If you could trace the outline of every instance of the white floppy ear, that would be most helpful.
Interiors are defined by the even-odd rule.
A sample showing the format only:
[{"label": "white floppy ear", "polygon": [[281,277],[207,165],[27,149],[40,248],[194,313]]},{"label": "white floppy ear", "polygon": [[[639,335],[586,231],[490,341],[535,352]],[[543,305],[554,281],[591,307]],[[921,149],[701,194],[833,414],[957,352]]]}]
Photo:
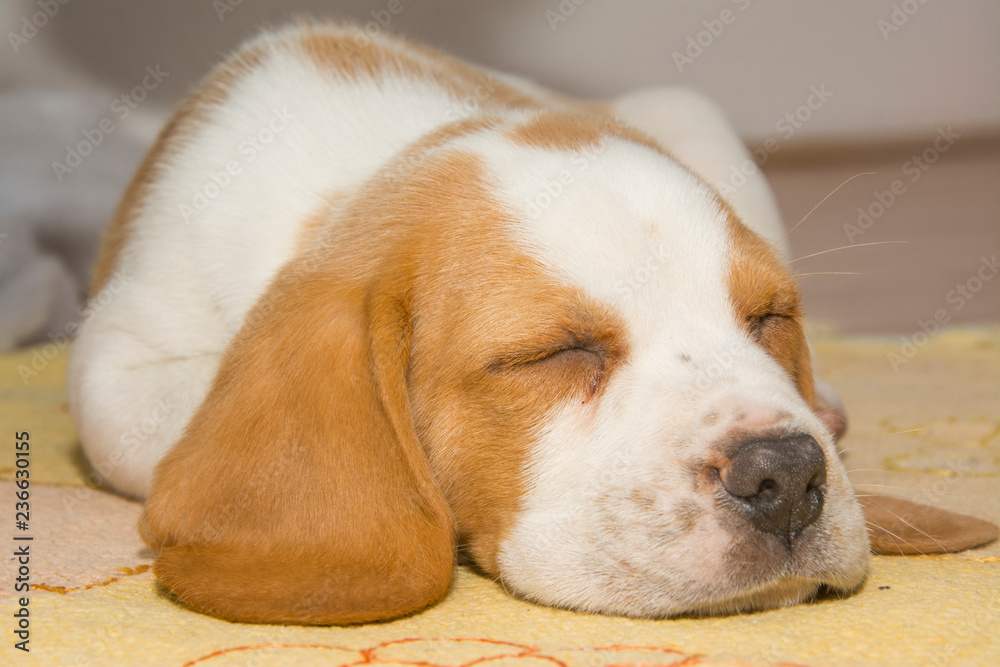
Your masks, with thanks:
[{"label": "white floppy ear", "polygon": [[153,572],[179,599],[196,610],[234,621],[323,624],[340,624],[386,619],[416,611],[440,597],[449,585],[455,556],[452,517],[415,436],[405,385],[410,333],[405,304],[391,297],[373,295],[347,277],[327,268],[303,268],[297,259],[280,273],[229,347],[210,392],[180,440],[158,466],[139,530],[148,544],[160,551]]}]

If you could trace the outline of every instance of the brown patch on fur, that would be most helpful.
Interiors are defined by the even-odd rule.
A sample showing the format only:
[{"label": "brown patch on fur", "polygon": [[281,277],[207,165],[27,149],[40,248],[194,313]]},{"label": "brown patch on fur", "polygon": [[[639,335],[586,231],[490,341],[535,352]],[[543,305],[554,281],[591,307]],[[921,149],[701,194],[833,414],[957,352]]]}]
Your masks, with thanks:
[{"label": "brown patch on fur", "polygon": [[740,222],[729,210],[729,234],[732,245],[729,275],[729,292],[736,318],[751,339],[759,343],[767,352],[788,374],[807,403],[812,406],[815,399],[811,359],[803,328],[799,291],[791,275],[780,263],[773,250],[766,242]]},{"label": "brown patch on fur", "polygon": [[[378,80],[387,73],[417,80],[429,80],[447,90],[458,99],[473,105],[478,110],[525,108],[539,108],[539,101],[494,77],[484,70],[471,66],[426,46],[409,42],[397,36],[390,41],[373,39],[357,28],[328,24],[324,25],[303,25],[296,36],[300,50],[319,67],[353,78],[364,77]],[[461,115],[456,111],[456,120]]]},{"label": "brown patch on fur", "polygon": [[547,111],[536,114],[528,121],[514,128],[508,135],[516,143],[525,146],[567,151],[578,151],[596,146],[607,136],[616,137],[665,153],[663,149],[650,138],[637,130],[614,120],[599,116],[559,111]]},{"label": "brown patch on fur", "polygon": [[158,176],[158,171],[171,155],[206,119],[211,109],[225,102],[233,86],[261,62],[264,56],[264,48],[253,44],[221,64],[181,104],[159,134],[152,148],[133,177],[104,232],[101,247],[91,275],[89,293],[92,298],[106,285],[117,267],[119,256],[129,237],[134,220],[138,215],[151,185]]},{"label": "brown patch on fur", "polygon": [[411,59],[397,58],[390,49],[384,48],[361,31],[339,29],[333,26],[328,29],[323,26],[304,25],[302,31],[295,34],[295,38],[300,49],[318,68],[335,70],[349,77],[365,76],[371,79],[387,71],[414,76],[419,74],[421,70]]}]

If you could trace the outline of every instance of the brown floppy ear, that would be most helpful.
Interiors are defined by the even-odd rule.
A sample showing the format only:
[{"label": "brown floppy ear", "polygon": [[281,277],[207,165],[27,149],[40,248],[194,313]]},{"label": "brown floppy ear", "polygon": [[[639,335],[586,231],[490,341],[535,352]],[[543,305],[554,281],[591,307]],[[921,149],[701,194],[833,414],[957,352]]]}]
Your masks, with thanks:
[{"label": "brown floppy ear", "polygon": [[405,384],[410,334],[404,306],[389,298],[380,299],[327,270],[305,270],[293,261],[275,280],[225,354],[212,389],[178,443],[158,466],[140,527],[144,541],[160,551],[153,570],[170,591],[193,609],[234,621],[319,624],[342,624],[387,619],[416,611],[440,597],[449,585],[455,557],[452,518],[414,433]]},{"label": "brown floppy ear", "polygon": [[889,555],[931,554],[959,551],[991,542],[996,539],[1000,533],[997,526],[987,521],[894,497],[882,496],[862,496],[857,499],[861,505],[868,525],[871,548],[876,553]]}]

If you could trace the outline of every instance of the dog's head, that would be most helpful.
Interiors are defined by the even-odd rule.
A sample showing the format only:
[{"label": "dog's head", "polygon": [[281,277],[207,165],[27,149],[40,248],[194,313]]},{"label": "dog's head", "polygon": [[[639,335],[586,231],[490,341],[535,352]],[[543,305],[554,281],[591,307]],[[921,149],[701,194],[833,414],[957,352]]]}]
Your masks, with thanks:
[{"label": "dog's head", "polygon": [[183,437],[159,467],[142,525],[144,538],[161,552],[154,570],[168,587],[197,609],[235,620],[340,623],[392,617],[418,609],[442,595],[450,579],[456,548],[513,592],[548,605],[635,616],[723,612],[785,605],[810,597],[820,585],[850,591],[864,576],[869,548],[863,520],[828,431],[813,410],[812,369],[795,284],[766,243],[742,225],[712,189],[637,133],[610,121],[555,113],[526,114],[517,121],[483,120],[458,123],[415,147],[329,213],[329,222],[276,278],[230,346],[213,387]]}]

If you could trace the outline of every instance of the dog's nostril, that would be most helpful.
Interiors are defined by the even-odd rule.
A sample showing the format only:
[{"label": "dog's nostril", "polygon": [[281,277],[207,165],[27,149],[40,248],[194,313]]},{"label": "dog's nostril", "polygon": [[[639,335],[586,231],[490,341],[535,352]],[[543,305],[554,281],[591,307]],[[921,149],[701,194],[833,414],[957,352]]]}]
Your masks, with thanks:
[{"label": "dog's nostril", "polygon": [[752,440],[741,445],[730,459],[730,463],[719,471],[722,484],[736,506],[758,530],[791,540],[820,516],[823,504],[823,486],[826,480],[825,457],[817,442],[811,436],[801,435],[777,439]]},{"label": "dog's nostril", "polygon": [[760,484],[756,497],[761,499],[773,496],[778,486],[774,480],[766,479]]}]

